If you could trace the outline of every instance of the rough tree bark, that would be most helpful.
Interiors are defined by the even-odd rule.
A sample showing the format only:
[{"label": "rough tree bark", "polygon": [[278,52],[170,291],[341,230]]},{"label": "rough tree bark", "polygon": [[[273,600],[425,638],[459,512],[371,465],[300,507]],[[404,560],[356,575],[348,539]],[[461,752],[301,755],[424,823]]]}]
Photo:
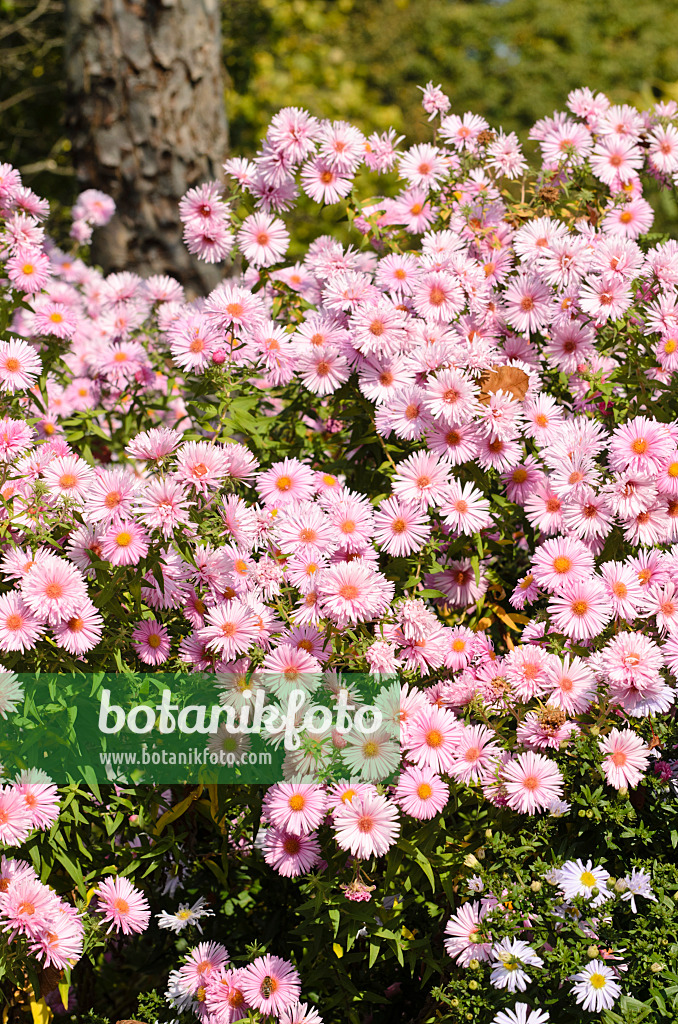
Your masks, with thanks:
[{"label": "rough tree bark", "polygon": [[213,287],[224,273],[191,257],[183,244],[177,203],[188,188],[219,175],[226,151],[227,137],[221,70],[220,0],[66,0],[68,115],[76,171],[83,188],[95,187],[113,196],[118,211],[109,225],[94,232],[93,257],[107,271],[130,269],[142,274],[165,273],[173,275],[194,292],[202,293]]}]

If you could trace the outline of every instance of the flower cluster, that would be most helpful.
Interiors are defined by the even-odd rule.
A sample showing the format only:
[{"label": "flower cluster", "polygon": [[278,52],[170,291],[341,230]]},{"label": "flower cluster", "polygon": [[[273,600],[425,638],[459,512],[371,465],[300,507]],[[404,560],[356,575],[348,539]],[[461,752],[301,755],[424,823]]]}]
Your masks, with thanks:
[{"label": "flower cluster", "polygon": [[[594,866],[590,858],[585,864],[577,858],[547,872],[544,879],[559,891],[539,908],[539,914],[529,914],[521,921],[506,890],[495,895],[490,889],[480,899],[463,903],[447,923],[445,945],[448,955],[466,970],[477,969],[481,963],[488,963],[490,971],[489,982],[494,988],[523,993],[533,979],[529,969],[545,970],[545,960],[554,952],[556,942],[573,926],[590,941],[589,956],[593,958],[581,971],[570,976],[570,993],[585,1010],[597,1012],[613,1007],[622,990],[620,981],[628,967],[613,949],[600,949],[600,929],[613,926],[612,912],[617,899],[630,903],[633,913],[637,913],[636,896],[656,902],[648,875],[641,869],[633,869],[628,877],[614,880],[602,866]],[[474,891],[483,893],[485,882],[478,876],[474,882]],[[548,929],[547,938],[537,939],[538,926],[546,925]],[[509,927],[511,936],[498,939],[497,935]],[[531,888],[538,893],[543,887],[539,879]],[[500,1013],[492,1024],[505,1024]]]},{"label": "flower cluster", "polygon": [[242,1019],[247,1011],[257,1011],[268,1019],[273,1017],[283,1024],[322,1024],[322,1019],[310,1004],[299,1002],[301,983],[299,974],[290,962],[269,954],[257,957],[245,967],[235,967],[230,961],[228,952],[222,944],[215,942],[202,942],[185,957],[183,965],[171,973],[166,998],[171,1006],[183,1012],[193,1012],[198,1019],[226,1024]]}]

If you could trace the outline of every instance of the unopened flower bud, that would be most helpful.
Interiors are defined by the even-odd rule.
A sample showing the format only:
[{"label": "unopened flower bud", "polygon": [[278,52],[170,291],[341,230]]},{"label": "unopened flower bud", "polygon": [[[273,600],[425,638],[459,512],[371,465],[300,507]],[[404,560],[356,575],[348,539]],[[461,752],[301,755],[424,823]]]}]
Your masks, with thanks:
[{"label": "unopened flower bud", "polygon": [[590,734],[595,737],[599,735],[600,731],[599,727],[594,725],[595,726],[592,726],[590,730]]},{"label": "unopened flower bud", "polygon": [[213,351],[212,356],[212,360],[213,364],[218,365],[222,365],[226,361],[227,355],[226,351],[220,348],[218,348]]},{"label": "unopened flower bud", "polygon": [[590,945],[587,950],[587,956],[591,959],[596,959],[599,955],[599,948],[595,945]]},{"label": "unopened flower bud", "polygon": [[469,980],[468,985],[469,989],[473,991],[477,990],[479,988],[479,984],[478,982],[474,980]]},{"label": "unopened flower bud", "polygon": [[650,970],[654,973],[658,973],[664,969],[664,965],[658,962],[653,962],[650,967]]},{"label": "unopened flower bud", "polygon": [[530,886],[531,890],[535,893],[541,891],[542,887],[541,881],[537,880],[533,880]]},{"label": "unopened flower bud", "polygon": [[621,787],[618,791],[618,798],[623,799],[627,798],[628,794],[628,788],[626,787]]},{"label": "unopened flower bud", "polygon": [[623,879],[619,879],[615,881],[611,879],[608,881],[613,881],[614,885],[614,890],[619,893],[625,892],[627,888],[627,884]]},{"label": "unopened flower bud", "polygon": [[480,961],[476,958],[472,958],[469,962],[469,965],[468,965],[470,969],[474,970],[478,969],[480,965]]}]

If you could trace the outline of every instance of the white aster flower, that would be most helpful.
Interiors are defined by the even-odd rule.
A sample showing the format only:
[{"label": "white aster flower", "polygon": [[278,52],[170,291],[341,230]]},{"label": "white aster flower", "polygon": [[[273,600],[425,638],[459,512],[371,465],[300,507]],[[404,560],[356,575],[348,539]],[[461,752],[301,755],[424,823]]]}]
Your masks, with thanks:
[{"label": "white aster flower", "polygon": [[525,1003],[517,1002],[513,1009],[499,1011],[490,1024],[545,1024],[550,1020],[550,1016],[547,1011],[537,1010],[530,1010],[529,1006]]},{"label": "white aster flower", "polygon": [[[558,884],[565,900],[570,901],[579,896],[592,900],[592,906],[597,907],[613,895],[606,887],[606,883],[610,876],[608,871],[601,867],[593,867],[592,860],[587,860],[586,865],[579,859],[575,861],[568,861],[561,868],[558,875]],[[593,889],[598,889],[598,895],[593,896]]]},{"label": "white aster flower", "polygon": [[614,980],[615,972],[609,968],[600,960],[594,960],[571,978],[575,983],[570,992],[575,995],[577,1003],[582,1005],[584,1009],[597,1013],[605,1009],[610,1009],[621,992],[619,984]]},{"label": "white aster flower", "polygon": [[532,980],[524,969],[525,966],[543,966],[543,961],[527,943],[521,940],[505,938],[493,946],[492,953],[493,961],[490,981],[497,988],[505,988],[510,992],[525,991],[527,983]]},{"label": "white aster flower", "polygon": [[202,930],[199,920],[204,917],[213,916],[213,912],[205,906],[205,897],[201,897],[190,907],[186,904],[181,904],[173,915],[163,910],[158,916],[158,926],[163,929],[171,930],[177,934],[189,925],[194,924],[202,935]]},{"label": "white aster flower", "polygon": [[642,896],[648,899],[656,902],[657,900],[650,886],[651,876],[641,869],[633,868],[630,876],[627,876],[622,880],[627,889],[621,894],[621,900],[630,901],[632,912],[637,914],[637,909],[635,901],[635,896]]}]

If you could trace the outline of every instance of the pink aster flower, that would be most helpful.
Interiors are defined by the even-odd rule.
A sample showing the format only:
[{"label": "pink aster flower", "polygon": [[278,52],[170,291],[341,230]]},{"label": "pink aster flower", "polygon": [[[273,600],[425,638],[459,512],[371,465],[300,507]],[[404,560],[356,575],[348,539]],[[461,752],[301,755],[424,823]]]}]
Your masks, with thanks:
[{"label": "pink aster flower", "polygon": [[449,788],[439,775],[428,768],[408,767],[401,772],[396,789],[394,799],[405,813],[419,820],[428,820],[441,812],[449,800]]},{"label": "pink aster flower", "polygon": [[590,163],[593,174],[606,184],[612,185],[618,180],[625,182],[637,177],[637,172],[643,163],[643,154],[633,139],[618,135],[604,137],[596,144],[590,157]]},{"label": "pink aster flower", "polygon": [[549,702],[560,706],[569,714],[577,714],[586,712],[596,692],[596,682],[592,671],[580,657],[576,656],[565,655],[563,659],[554,659],[550,662],[547,686],[549,693]]},{"label": "pink aster flower", "polygon": [[628,471],[635,475],[644,476],[654,476],[661,471],[667,459],[675,450],[675,442],[665,425],[645,416],[637,416],[615,428],[609,443],[608,452],[608,462],[612,469],[621,472]]},{"label": "pink aster flower", "polygon": [[445,947],[447,954],[463,967],[469,967],[472,958],[482,962],[490,959],[492,943],[480,936],[480,925],[483,918],[490,910],[492,906],[484,905],[478,900],[461,906],[450,919],[447,923],[445,930]]},{"label": "pink aster flower", "polygon": [[321,859],[321,848],[315,833],[299,835],[278,828],[274,826],[266,830],[263,847],[264,860],[283,877],[295,877],[308,872],[318,865]]},{"label": "pink aster flower", "polygon": [[218,327],[228,330],[235,328],[251,329],[265,318],[265,311],[261,299],[249,290],[231,281],[225,281],[212,291],[205,302],[205,311],[207,315]]},{"label": "pink aster flower", "polygon": [[42,368],[41,362],[33,347],[21,339],[13,338],[8,341],[0,339],[0,390],[13,394],[17,390],[22,391],[32,387]]},{"label": "pink aster flower", "polygon": [[407,737],[404,745],[409,757],[417,766],[429,768],[437,772],[448,772],[457,757],[457,747],[460,736],[461,726],[454,714],[443,708],[433,706],[417,712],[408,724]]},{"label": "pink aster flower", "polygon": [[170,639],[168,630],[154,619],[147,619],[138,622],[131,634],[132,643],[140,660],[147,664],[160,664],[168,659],[171,647]]},{"label": "pink aster flower", "polygon": [[188,502],[186,493],[181,483],[177,480],[167,478],[151,480],[136,499],[135,506],[139,518],[149,528],[159,530],[163,537],[170,537],[178,526],[188,523],[190,502]]},{"label": "pink aster flower", "polygon": [[287,458],[275,463],[267,470],[260,473],[257,478],[256,487],[259,494],[266,504],[274,506],[282,506],[295,501],[311,500],[314,495],[314,486],[313,471],[306,465],[295,458]]},{"label": "pink aster flower", "polygon": [[400,826],[397,807],[384,796],[374,793],[355,797],[350,801],[344,802],[334,810],[333,823],[337,843],[341,849],[350,851],[357,859],[367,859],[373,856],[383,856],[395,842],[400,832]]},{"label": "pink aster flower", "polygon": [[20,595],[16,590],[0,595],[0,651],[19,651],[23,652],[34,648],[37,641],[44,629],[40,621],[27,606]]},{"label": "pink aster flower", "polygon": [[51,554],[44,554],[33,566],[21,584],[23,600],[30,610],[41,620],[56,623],[77,613],[78,606],[87,598],[86,585],[81,572],[70,562]]},{"label": "pink aster flower", "polygon": [[114,929],[126,935],[145,932],[150,920],[150,908],[146,899],[142,892],[131,884],[128,879],[119,876],[114,878],[106,878],[100,882],[95,892],[98,902],[98,909],[103,915],[103,922],[111,921],[107,933]]},{"label": "pink aster flower", "polygon": [[[631,567],[623,563],[611,561],[603,563],[600,567],[600,572],[606,591],[611,602],[614,616],[624,618],[628,621],[633,620],[639,612],[644,603],[645,596],[635,573]],[[678,601],[675,608],[678,616]]]},{"label": "pink aster flower", "polygon": [[546,541],[536,550],[531,562],[532,572],[536,583],[550,593],[557,593],[565,583],[574,580],[587,578],[593,573],[594,559],[590,550],[579,540],[572,538],[557,537]]},{"label": "pink aster flower", "polygon": [[375,541],[389,554],[396,557],[410,554],[421,549],[429,539],[431,531],[428,515],[422,510],[421,506],[399,501],[395,496],[382,501],[374,517]]},{"label": "pink aster flower", "polygon": [[0,842],[8,846],[18,846],[24,841],[34,826],[32,816],[19,789],[11,786],[0,786]]},{"label": "pink aster flower", "polygon": [[453,480],[446,490],[445,495],[440,507],[444,522],[453,529],[453,534],[470,536],[490,526],[492,522],[492,517],[489,510],[490,504],[483,494],[469,482],[462,485],[459,481]]},{"label": "pink aster flower", "polygon": [[605,738],[599,741],[599,748],[605,756],[603,760],[603,769],[607,783],[617,789],[635,786],[641,781],[651,755],[650,748],[636,733],[629,729],[621,730],[614,728]]},{"label": "pink aster flower", "polygon": [[545,756],[528,751],[505,765],[501,771],[507,796],[507,805],[521,813],[534,813],[541,809],[547,809],[553,801],[562,797],[563,785],[563,778],[556,764]]},{"label": "pink aster flower", "polygon": [[49,257],[38,249],[21,246],[7,261],[6,270],[8,278],[17,289],[27,294],[34,294],[40,291],[49,279],[51,266]]},{"label": "pink aster flower", "polygon": [[259,957],[241,971],[239,982],[246,1000],[251,1006],[265,1014],[279,1015],[298,1001],[301,991],[300,977],[290,962],[269,954]]},{"label": "pink aster flower", "polygon": [[182,315],[169,325],[165,333],[174,362],[183,369],[197,373],[203,372],[212,362],[213,354],[222,342],[222,334],[204,313],[191,312],[186,315]]},{"label": "pink aster flower", "polygon": [[629,286],[621,279],[611,274],[607,274],[600,277],[590,277],[580,290],[579,299],[581,309],[599,323],[603,322],[609,319],[617,320],[622,317],[631,304],[632,298]]},{"label": "pink aster flower", "polygon": [[478,781],[482,772],[499,756],[500,750],[495,741],[496,737],[494,732],[485,726],[464,726],[458,735],[456,752],[448,772],[458,781],[466,785]]},{"label": "pink aster flower", "polygon": [[504,673],[511,686],[513,692],[520,700],[527,701],[537,694],[543,692],[547,685],[552,662],[552,656],[538,646],[530,644],[521,644],[510,651],[504,660]]},{"label": "pink aster flower", "polygon": [[261,212],[246,217],[237,235],[238,243],[241,251],[247,260],[254,266],[261,267],[268,267],[280,261],[284,255],[289,244],[289,234],[282,220]]},{"label": "pink aster flower", "polygon": [[0,462],[10,462],[18,455],[22,454],[31,448],[35,434],[33,428],[21,421],[5,416],[0,422]]},{"label": "pink aster flower", "polygon": [[130,455],[142,461],[159,461],[172,452],[182,441],[182,432],[166,427],[161,427],[142,432],[135,436],[125,450]]},{"label": "pink aster flower", "polygon": [[370,620],[383,612],[393,596],[394,585],[362,559],[349,562],[340,563],[322,571],[318,584],[319,600],[323,613],[327,615],[341,628],[347,625]]},{"label": "pink aster flower", "polygon": [[[322,1019],[314,1007],[307,1003],[298,1002],[294,1004],[282,1013],[279,1017],[279,1024],[323,1024]],[[361,886],[365,889],[364,883],[358,882],[357,885]],[[366,897],[369,899],[369,890]],[[347,898],[350,898],[347,891]]]},{"label": "pink aster flower", "polygon": [[[53,891],[39,881],[38,877],[21,874],[13,879],[10,885],[4,891],[0,889],[0,919],[5,921],[3,930],[10,933],[7,941],[11,942],[16,935],[24,935],[31,939],[35,939],[48,928],[55,906],[56,897]],[[0,807],[3,796],[0,791]]]},{"label": "pink aster flower", "polygon": [[135,520],[120,520],[109,526],[100,539],[101,558],[113,565],[137,565],[141,559],[146,557],[149,547],[148,538],[144,529]]},{"label": "pink aster flower", "polygon": [[204,983],[205,993],[204,1008],[222,1024],[229,1024],[242,1019],[247,1010],[247,1002],[241,988],[241,980],[244,969],[225,969],[221,967],[207,975]]},{"label": "pink aster flower", "polygon": [[128,518],[132,510],[133,499],[136,489],[136,481],[133,475],[120,469],[116,470],[100,470],[88,484],[85,505],[83,516],[88,523],[108,522],[120,517]]},{"label": "pink aster flower", "polygon": [[462,311],[465,305],[465,297],[462,289],[453,276],[449,272],[433,270],[423,274],[414,283],[412,294],[412,300],[417,313],[428,320],[450,322]]},{"label": "pink aster flower", "polygon": [[449,475],[449,464],[424,450],[413,454],[398,464],[393,480],[393,492],[400,500],[419,503],[424,506],[439,505],[443,499]]},{"label": "pink aster flower", "polygon": [[538,277],[528,274],[523,274],[511,280],[505,291],[506,317],[509,324],[517,330],[523,332],[536,332],[545,326],[550,311],[551,301],[551,291]]},{"label": "pink aster flower", "polygon": [[15,789],[23,796],[25,805],[31,818],[32,827],[43,829],[48,828],[59,816],[59,799],[56,785],[49,782],[31,781],[32,776],[30,771],[25,771],[17,777]]},{"label": "pink aster flower", "polygon": [[206,611],[206,626],[198,631],[198,638],[205,642],[209,650],[218,653],[222,660],[233,660],[237,655],[246,653],[251,643],[256,639],[258,632],[257,621],[253,612],[238,600],[228,600]]},{"label": "pink aster flower", "polygon": [[313,159],[303,165],[301,173],[302,188],[307,195],[316,202],[330,205],[338,202],[350,192],[353,186],[352,175],[340,172],[338,168],[332,167],[329,161],[322,159]]},{"label": "pink aster flower", "polygon": [[53,628],[53,636],[57,645],[74,655],[79,656],[93,649],[97,646],[102,637],[104,620],[92,602],[88,598],[78,609],[76,613]]},{"label": "pink aster flower", "polygon": [[603,585],[599,579],[593,578],[572,581],[562,586],[560,594],[553,597],[548,607],[555,629],[576,640],[591,639],[601,633],[611,618],[613,613]]}]

